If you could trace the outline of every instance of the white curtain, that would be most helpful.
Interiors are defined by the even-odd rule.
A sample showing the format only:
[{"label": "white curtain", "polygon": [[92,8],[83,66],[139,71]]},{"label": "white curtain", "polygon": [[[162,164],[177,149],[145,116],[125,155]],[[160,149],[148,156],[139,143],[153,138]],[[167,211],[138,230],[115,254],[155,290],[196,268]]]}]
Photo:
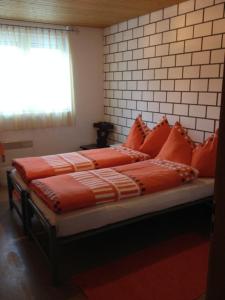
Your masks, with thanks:
[{"label": "white curtain", "polygon": [[74,94],[71,58],[70,52],[68,32],[60,30],[14,26],[8,25],[0,25],[0,130],[9,130],[29,128],[34,128],[71,125],[74,119]]}]

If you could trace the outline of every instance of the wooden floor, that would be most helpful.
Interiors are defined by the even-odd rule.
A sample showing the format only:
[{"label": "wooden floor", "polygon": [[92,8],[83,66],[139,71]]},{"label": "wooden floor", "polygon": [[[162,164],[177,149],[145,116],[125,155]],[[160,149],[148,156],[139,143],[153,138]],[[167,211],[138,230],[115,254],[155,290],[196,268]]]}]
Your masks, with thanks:
[{"label": "wooden floor", "polygon": [[[201,231],[202,234],[208,235],[209,229],[209,210],[205,207],[201,206],[144,221],[140,223],[131,225],[96,236],[79,241],[67,248],[63,251],[64,261],[62,271],[62,276],[65,282],[58,288],[54,288],[51,283],[48,267],[43,257],[32,241],[28,240],[23,233],[20,221],[14,212],[9,212],[7,200],[7,195],[6,190],[0,189],[0,270],[1,274],[0,285],[0,300],[47,300],[52,299],[56,300],[60,299],[67,300],[84,300],[86,298],[72,280],[74,273],[97,266],[130,254],[152,244],[162,240],[168,239],[181,232],[186,232]],[[204,300],[203,296],[202,298],[198,300]]]}]

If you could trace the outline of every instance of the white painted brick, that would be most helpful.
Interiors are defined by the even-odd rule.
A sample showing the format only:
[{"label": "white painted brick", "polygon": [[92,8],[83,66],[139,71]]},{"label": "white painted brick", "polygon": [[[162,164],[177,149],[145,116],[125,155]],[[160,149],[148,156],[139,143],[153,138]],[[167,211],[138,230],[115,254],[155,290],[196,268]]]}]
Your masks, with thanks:
[{"label": "white painted brick", "polygon": [[183,93],[182,94],[182,103],[191,104],[197,104],[198,93],[190,92],[185,92]]},{"label": "white painted brick", "polygon": [[194,0],[190,0],[188,1],[187,1],[179,3],[178,9],[178,13],[181,14],[183,14],[194,10],[194,6],[195,4]]},{"label": "white painted brick", "polygon": [[130,91],[123,91],[123,98],[126,99],[131,99],[132,92]]},{"label": "white painted brick", "polygon": [[132,74],[132,79],[135,80],[140,80],[144,79],[142,76],[142,71],[133,71]]},{"label": "white painted brick", "polygon": [[162,43],[162,33],[158,33],[158,34],[151,35],[150,38],[150,46],[158,45]]},{"label": "white painted brick", "polygon": [[150,80],[149,83],[149,88],[150,92],[152,90],[160,90],[160,80]]},{"label": "white painted brick", "polygon": [[128,61],[128,70],[137,70],[137,60],[131,60],[133,61]]},{"label": "white painted brick", "polygon": [[141,27],[136,27],[138,28],[133,29],[133,38],[137,38],[142,37],[144,33],[144,29],[142,25]]},{"label": "white painted brick", "polygon": [[116,53],[114,54],[114,58],[115,62],[118,62],[123,60],[123,55],[121,51],[120,53]]},{"label": "white painted brick", "polygon": [[176,30],[170,30],[172,31],[164,32],[163,33],[163,43],[168,43],[176,41]]},{"label": "white painted brick", "polygon": [[221,106],[221,98],[222,94],[220,93],[218,93],[218,101],[217,105],[220,106]]},{"label": "white painted brick", "polygon": [[216,105],[217,101],[217,93],[199,93],[199,99],[198,103],[204,105]]},{"label": "white painted brick", "polygon": [[129,71],[125,72],[123,72],[123,80],[131,80],[131,74],[133,74]]},{"label": "white painted brick", "polygon": [[153,24],[149,24],[145,26],[144,27],[144,35],[147,36],[145,35],[150,35],[155,34],[156,30],[156,23],[151,23]]},{"label": "white painted brick", "polygon": [[169,54],[169,44],[165,44],[163,45],[159,45],[155,47],[156,49],[156,54],[154,55],[159,56],[164,56]]},{"label": "white painted brick", "polygon": [[221,48],[222,40],[222,35],[215,35],[217,36],[213,36],[205,37],[203,39],[203,50],[214,49]]},{"label": "white painted brick", "polygon": [[128,21],[128,29],[130,29],[134,28],[138,26],[138,18],[134,18],[129,20]]},{"label": "white painted brick", "polygon": [[118,70],[118,66],[117,63],[111,63],[110,66],[110,71],[117,71]]},{"label": "white painted brick", "polygon": [[202,143],[204,140],[204,132],[202,131],[193,130],[189,129],[188,132],[188,134],[194,142],[198,143]]},{"label": "white painted brick", "polygon": [[139,71],[141,69],[148,69],[148,59],[141,59],[143,60],[138,60],[138,67]]},{"label": "white painted brick", "polygon": [[144,112],[146,111],[142,112],[142,119],[147,122],[150,121],[151,123],[152,119],[152,113],[150,112]]},{"label": "white painted brick", "polygon": [[191,54],[180,54],[176,56],[176,66],[184,66],[191,65]]},{"label": "white painted brick", "polygon": [[209,91],[212,92],[221,92],[222,90],[222,79],[210,79],[209,82]]},{"label": "white painted brick", "polygon": [[167,95],[167,102],[180,103],[181,101],[181,92],[168,92]]},{"label": "white painted brick", "polygon": [[225,49],[220,49],[218,50],[212,50],[211,53],[211,63],[224,63],[225,51]]},{"label": "white painted brick", "polygon": [[201,49],[202,39],[200,38],[195,38],[197,39],[186,40],[185,43],[185,52],[191,52],[200,51]]},{"label": "white painted brick", "polygon": [[215,5],[211,7],[206,8],[204,11],[204,22],[216,19],[222,18],[224,13],[224,4],[218,4],[220,5]]},{"label": "white painted brick", "polygon": [[127,70],[127,62],[119,62],[118,65],[118,69],[119,71],[123,71]]},{"label": "white painted brick", "polygon": [[174,104],[174,114],[184,116],[184,115],[187,116],[188,114],[188,105],[184,104]]},{"label": "white painted brick", "polygon": [[139,38],[138,41],[138,48],[148,47],[150,45],[149,41],[149,37],[147,36],[148,37]]},{"label": "white painted brick", "polygon": [[190,105],[189,108],[189,116],[198,117],[205,117],[206,113],[206,106],[198,105]]},{"label": "white painted brick", "polygon": [[193,66],[194,65],[209,64],[210,58],[210,51],[201,51],[203,52],[199,52],[193,53],[192,62]]},{"label": "white painted brick", "polygon": [[128,50],[136,49],[137,47],[137,39],[132,39],[134,40],[129,40],[128,43]]},{"label": "white painted brick", "polygon": [[114,91],[108,90],[106,92],[106,97],[109,98],[113,98],[113,92]]},{"label": "white painted brick", "polygon": [[170,44],[170,48],[169,52],[170,54],[174,54],[183,53],[184,51],[184,41],[179,41],[181,42],[175,42]]},{"label": "white painted brick", "polygon": [[119,117],[118,120],[118,125],[125,126],[126,126],[126,118]]},{"label": "white painted brick", "polygon": [[175,91],[189,91],[190,81],[191,80],[175,80]]},{"label": "white painted brick", "polygon": [[128,81],[127,84],[127,89],[130,90],[136,90],[137,88],[137,82],[135,81]]},{"label": "white painted brick", "polygon": [[106,62],[109,62],[107,63],[112,62],[114,61],[114,57],[113,54],[108,54],[110,55],[106,55]]},{"label": "white painted brick", "polygon": [[149,91],[143,91],[142,98],[143,100],[148,101],[153,101],[153,92]]},{"label": "white painted brick", "polygon": [[143,73],[143,79],[145,80],[148,79],[146,80],[154,79],[154,70],[144,70]]},{"label": "white painted brick", "polygon": [[162,57],[162,67],[171,67],[175,66],[175,56],[173,55],[169,55],[171,56],[166,56]]},{"label": "white painted brick", "polygon": [[137,109],[143,111],[147,111],[147,102],[143,101],[138,101],[137,104]]},{"label": "white painted brick", "polygon": [[131,118],[131,110],[125,109],[123,109],[123,117],[130,118]]},{"label": "white painted brick", "polygon": [[118,82],[116,81],[110,81],[110,89],[111,89],[115,90],[118,89]]},{"label": "white painted brick", "polygon": [[114,41],[114,35],[110,35],[106,37],[106,44],[112,44]]},{"label": "white painted brick", "polygon": [[220,67],[219,65],[205,65],[201,66],[201,75],[200,73],[201,78],[212,78],[219,77],[219,73]]},{"label": "white painted brick", "polygon": [[[114,115],[116,116],[120,116],[120,118],[123,114],[122,109],[118,108],[115,108],[114,111]],[[113,115],[113,117],[114,117],[114,116]]]},{"label": "white painted brick", "polygon": [[167,113],[171,114],[173,110],[173,104],[167,103],[160,103],[160,113]]},{"label": "white painted brick", "polygon": [[114,72],[114,80],[122,80],[122,72]]},{"label": "white painted brick", "polygon": [[219,65],[221,66],[220,69],[220,77],[223,78],[224,70],[224,64]]},{"label": "white painted brick", "polygon": [[163,11],[162,9],[160,10],[155,11],[150,14],[150,21],[151,23],[156,22],[162,20],[163,16]]},{"label": "white painted brick", "polygon": [[171,79],[177,79],[182,78],[182,69],[181,67],[177,67],[175,68],[169,68],[168,73],[168,78]]},{"label": "white painted brick", "polygon": [[110,30],[111,34],[117,33],[118,31],[118,24],[116,24],[111,26],[110,25]]},{"label": "white painted brick", "polygon": [[207,131],[212,132],[214,129],[214,121],[212,120],[203,119],[197,118],[197,120],[196,129],[199,130]]},{"label": "white painted brick", "polygon": [[132,39],[132,30],[126,30],[128,31],[124,31],[123,34],[123,40],[126,41],[124,40],[128,40]]},{"label": "white painted brick", "polygon": [[160,92],[162,91],[158,92],[154,92],[154,101],[161,102],[166,102],[166,92]]},{"label": "white painted brick", "polygon": [[225,1],[225,0],[215,0],[215,4],[224,3]]},{"label": "white painted brick", "polygon": [[143,59],[143,49],[137,49],[133,51],[133,59]]},{"label": "white painted brick", "polygon": [[187,27],[178,29],[177,39],[178,41],[180,40],[184,40],[193,38],[193,26],[191,26]]},{"label": "white painted brick", "polygon": [[181,116],[180,119],[180,121],[183,127],[184,126],[186,128],[191,129],[195,129],[195,121],[196,119],[191,117],[187,117]]},{"label": "white painted brick", "polygon": [[150,15],[148,14],[144,15],[139,17],[139,26],[141,26],[149,23],[150,21]]},{"label": "white painted brick", "polygon": [[109,54],[109,45],[105,46],[104,47],[104,54]]},{"label": "white painted brick", "polygon": [[169,29],[169,19],[165,19],[167,20],[163,20],[156,23],[156,32],[161,32],[168,31]]},{"label": "white painted brick", "polygon": [[172,5],[174,6],[170,6],[166,8],[164,8],[164,19],[166,18],[170,18],[176,16],[178,11],[178,5]]},{"label": "white painted brick", "polygon": [[122,99],[122,91],[118,91],[120,90],[114,92],[114,97],[120,99]]},{"label": "white painted brick", "polygon": [[140,90],[147,90],[148,88],[148,81],[138,81],[138,84],[137,89]]},{"label": "white painted brick", "polygon": [[168,121],[170,125],[174,125],[178,120],[179,122],[179,116],[171,115],[167,114],[166,116]]},{"label": "white painted brick", "polygon": [[182,16],[178,16],[170,19],[170,29],[175,29],[180,28],[185,26],[185,15],[180,15]]},{"label": "white painted brick", "polygon": [[162,68],[158,69],[155,69],[155,79],[166,79],[167,77],[167,68]]},{"label": "white painted brick", "polygon": [[148,58],[156,56],[155,55],[155,47],[153,46],[151,47],[144,48],[144,58]]},{"label": "white painted brick", "polygon": [[209,22],[200,24],[194,26],[194,37],[198,37],[210,35],[212,32],[212,22]]},{"label": "white painted brick", "polygon": [[203,10],[198,10],[187,14],[186,17],[186,26],[197,24],[202,22],[203,20]]},{"label": "white painted brick", "polygon": [[110,102],[110,106],[113,107],[117,107],[118,106],[118,102],[117,99],[111,99]]},{"label": "white painted brick", "polygon": [[199,78],[200,71],[200,67],[198,66],[186,66],[188,67],[184,67],[183,74],[183,78]]},{"label": "white painted brick", "polygon": [[132,51],[125,51],[127,52],[123,52],[123,60],[131,60],[132,58]]},{"label": "white painted brick", "polygon": [[219,120],[220,116],[220,107],[209,107],[211,106],[207,107],[207,118],[218,120]]},{"label": "white painted brick", "polygon": [[159,112],[159,103],[157,102],[149,102],[148,105],[148,111],[155,112]]},{"label": "white painted brick", "polygon": [[118,51],[118,44],[114,44],[110,45],[110,53],[114,53]]},{"label": "white painted brick", "polygon": [[207,91],[208,85],[208,80],[206,79],[194,79],[192,80],[191,81],[191,91]]},{"label": "white painted brick", "polygon": [[195,9],[198,9],[213,5],[214,4],[214,0],[196,0],[196,5]]},{"label": "white painted brick", "polygon": [[107,28],[104,28],[103,32],[104,36],[106,36],[110,34],[110,27],[105,27]]},{"label": "white painted brick", "polygon": [[155,57],[157,58],[150,58],[149,61],[149,68],[160,68],[161,66],[161,58],[159,57]]},{"label": "white painted brick", "polygon": [[118,32],[120,33],[115,34],[114,38],[114,42],[117,43],[122,41],[123,40],[123,36],[122,32]]},{"label": "white painted brick", "polygon": [[173,91],[174,89],[174,80],[162,80],[161,83],[161,90],[164,91]]},{"label": "white painted brick", "polygon": [[118,27],[119,26],[118,30],[120,31],[124,31],[127,30],[127,21],[126,21],[119,23]]},{"label": "white painted brick", "polygon": [[165,114],[157,113],[153,113],[153,122],[158,123],[160,122],[164,115]]},{"label": "white painted brick", "polygon": [[225,31],[225,19],[220,19],[222,20],[217,20],[213,22],[213,34],[224,33]]},{"label": "white painted brick", "polygon": [[104,72],[109,72],[109,66],[111,65],[107,64],[104,64]]},{"label": "white painted brick", "polygon": [[136,105],[136,101],[129,100],[128,102],[127,100],[127,108],[130,109],[137,109]]},{"label": "white painted brick", "polygon": [[106,73],[106,80],[108,81],[113,80],[113,72],[109,72],[111,73]]}]

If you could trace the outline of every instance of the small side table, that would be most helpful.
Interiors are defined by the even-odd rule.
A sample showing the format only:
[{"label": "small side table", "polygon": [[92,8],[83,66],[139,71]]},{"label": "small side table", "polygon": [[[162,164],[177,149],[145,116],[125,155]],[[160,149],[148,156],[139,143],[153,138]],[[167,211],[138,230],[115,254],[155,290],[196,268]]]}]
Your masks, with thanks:
[{"label": "small side table", "polygon": [[109,145],[104,146],[106,147],[101,147],[96,144],[90,144],[86,145],[82,145],[79,147],[83,150],[97,149],[102,148],[109,147]]}]

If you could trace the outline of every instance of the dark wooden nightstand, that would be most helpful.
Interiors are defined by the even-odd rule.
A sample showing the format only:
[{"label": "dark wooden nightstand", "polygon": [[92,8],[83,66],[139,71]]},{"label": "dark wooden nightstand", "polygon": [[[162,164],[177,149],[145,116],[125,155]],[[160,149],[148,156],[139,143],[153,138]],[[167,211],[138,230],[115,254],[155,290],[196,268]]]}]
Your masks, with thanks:
[{"label": "dark wooden nightstand", "polygon": [[83,145],[79,147],[83,150],[86,150],[95,149],[109,147],[109,145],[108,145],[104,147],[97,146],[97,144],[90,144],[88,145]]}]

